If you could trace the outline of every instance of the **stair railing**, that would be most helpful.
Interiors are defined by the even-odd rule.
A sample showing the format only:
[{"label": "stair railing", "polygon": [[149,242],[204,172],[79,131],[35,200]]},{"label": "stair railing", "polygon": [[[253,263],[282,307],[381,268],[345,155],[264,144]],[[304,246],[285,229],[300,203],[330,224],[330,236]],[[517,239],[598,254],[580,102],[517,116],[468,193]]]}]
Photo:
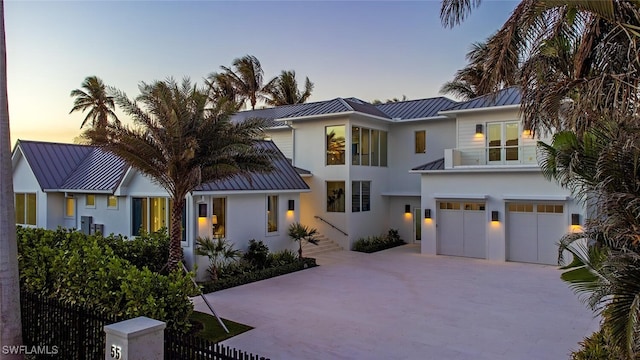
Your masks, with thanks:
[{"label": "stair railing", "polygon": [[320,220],[327,224],[336,230],[348,237],[348,234],[344,231],[340,229],[334,225],[332,224],[328,221],[321,217],[316,215],[315,218]]}]

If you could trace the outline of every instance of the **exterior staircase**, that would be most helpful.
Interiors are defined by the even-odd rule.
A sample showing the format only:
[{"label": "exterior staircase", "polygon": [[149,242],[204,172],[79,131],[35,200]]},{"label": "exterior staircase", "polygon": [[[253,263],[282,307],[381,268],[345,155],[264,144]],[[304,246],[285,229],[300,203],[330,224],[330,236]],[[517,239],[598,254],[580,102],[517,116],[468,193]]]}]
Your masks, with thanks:
[{"label": "exterior staircase", "polygon": [[334,242],[332,240],[321,234],[320,234],[315,237],[318,242],[317,246],[304,240],[302,247],[303,253],[303,257],[313,257],[318,254],[335,251],[340,251],[344,249],[341,246]]}]

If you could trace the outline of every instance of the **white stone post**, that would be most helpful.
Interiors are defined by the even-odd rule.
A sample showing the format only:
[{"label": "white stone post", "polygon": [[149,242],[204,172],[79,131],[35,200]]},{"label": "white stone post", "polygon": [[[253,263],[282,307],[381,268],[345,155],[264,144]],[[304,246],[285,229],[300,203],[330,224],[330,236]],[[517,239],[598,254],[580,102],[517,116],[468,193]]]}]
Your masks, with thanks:
[{"label": "white stone post", "polygon": [[109,325],[104,326],[104,330],[106,334],[105,360],[151,360],[164,359],[164,330],[167,323],[145,317],[136,318]]}]

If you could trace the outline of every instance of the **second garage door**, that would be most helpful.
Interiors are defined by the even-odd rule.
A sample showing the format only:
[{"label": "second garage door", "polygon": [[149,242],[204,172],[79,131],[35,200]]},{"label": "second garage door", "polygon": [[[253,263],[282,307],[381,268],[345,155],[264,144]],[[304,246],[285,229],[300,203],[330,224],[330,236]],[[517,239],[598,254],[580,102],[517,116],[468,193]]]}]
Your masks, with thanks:
[{"label": "second garage door", "polygon": [[507,222],[508,233],[507,243],[507,259],[511,261],[556,265],[558,257],[558,243],[560,239],[566,232],[564,209],[564,204],[526,203],[508,203]]},{"label": "second garage door", "polygon": [[486,223],[485,204],[476,202],[440,202],[437,220],[438,238],[438,254],[479,258],[486,258]]}]

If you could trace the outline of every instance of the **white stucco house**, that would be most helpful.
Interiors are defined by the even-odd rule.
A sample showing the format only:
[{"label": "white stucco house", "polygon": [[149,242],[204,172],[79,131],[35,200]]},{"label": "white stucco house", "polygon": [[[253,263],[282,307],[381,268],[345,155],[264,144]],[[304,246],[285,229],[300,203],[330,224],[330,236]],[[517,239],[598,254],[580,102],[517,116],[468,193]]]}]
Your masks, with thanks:
[{"label": "white stucco house", "polygon": [[[146,176],[125,164],[119,157],[92,146],[19,140],[13,149],[12,160],[17,224],[52,229],[59,227],[79,229],[87,233],[120,234],[130,237],[138,235],[140,230],[153,231],[170,225],[170,200],[166,191]],[[310,191],[296,170],[271,141],[263,141],[258,146],[275,151],[274,171],[267,174],[250,174],[251,181],[241,176],[221,181],[201,185],[187,197],[183,223],[184,230],[182,246],[187,264],[200,263],[199,272],[203,276],[207,259],[195,256],[195,241],[197,237],[224,237],[233,242],[238,249],[245,249],[250,239],[263,240],[272,250],[295,249],[295,245],[287,235],[287,227],[300,219],[300,194]]]},{"label": "white stucco house", "polygon": [[[522,128],[519,112],[520,94],[516,88],[508,88],[495,95],[460,103],[444,97],[431,98],[374,105],[355,98],[340,98],[324,101],[239,112],[230,119],[236,123],[255,116],[268,120],[267,138],[263,145],[282,151],[274,173],[258,176],[251,184],[239,178],[200,186],[187,199],[184,248],[186,261],[194,263],[194,241],[197,236],[223,236],[238,243],[240,249],[251,239],[264,240],[273,251],[293,246],[286,236],[287,225],[296,221],[318,229],[320,233],[345,249],[350,249],[359,238],[385,233],[390,228],[397,229],[405,241],[419,244],[422,253],[471,257],[493,260],[557,264],[557,240],[584,221],[584,208],[566,190],[542,177],[536,156],[536,141],[528,131]],[[89,146],[18,141],[13,153],[14,179],[19,224],[52,228],[60,226],[90,230],[90,222],[104,232],[135,236],[137,229],[155,230],[168,224],[168,199],[165,191],[114,156]]]}]

